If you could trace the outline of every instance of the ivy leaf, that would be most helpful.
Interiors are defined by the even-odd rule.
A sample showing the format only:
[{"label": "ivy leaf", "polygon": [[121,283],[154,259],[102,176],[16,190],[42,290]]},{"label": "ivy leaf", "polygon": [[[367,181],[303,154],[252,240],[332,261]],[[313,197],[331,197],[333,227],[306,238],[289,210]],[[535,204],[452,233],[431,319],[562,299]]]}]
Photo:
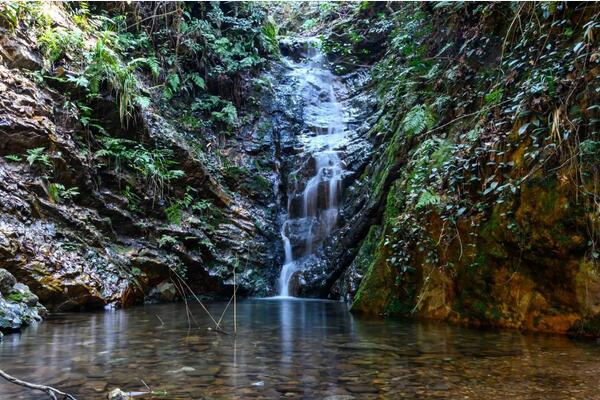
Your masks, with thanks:
[{"label": "ivy leaf", "polygon": [[483,193],[483,195],[486,195],[490,193],[498,186],[498,182],[496,181],[495,181],[490,184],[490,185]]},{"label": "ivy leaf", "polygon": [[519,128],[518,133],[519,135],[523,135],[527,130],[530,125],[530,123],[525,123]]}]

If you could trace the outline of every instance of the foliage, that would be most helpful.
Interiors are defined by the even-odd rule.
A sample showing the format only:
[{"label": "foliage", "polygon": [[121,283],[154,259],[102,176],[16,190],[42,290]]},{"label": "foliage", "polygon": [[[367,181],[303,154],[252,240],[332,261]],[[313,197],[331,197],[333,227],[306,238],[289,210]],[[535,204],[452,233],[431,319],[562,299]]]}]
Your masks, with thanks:
[{"label": "foliage", "polygon": [[165,211],[168,221],[173,224],[177,225],[181,224],[182,218],[182,213],[181,206],[179,202],[173,202],[171,205],[165,208]]},{"label": "foliage", "polygon": [[94,156],[97,159],[102,159],[113,160],[117,174],[121,171],[123,162],[129,168],[138,173],[142,177],[150,192],[155,200],[164,197],[164,189],[171,180],[184,176],[184,171],[171,168],[178,163],[171,159],[173,155],[172,151],[168,149],[148,149],[141,144],[137,144],[130,140],[106,137],[100,139],[103,148],[97,151]]},{"label": "foliage", "polygon": [[428,190],[426,190],[422,192],[416,205],[416,209],[421,209],[425,208],[429,206],[436,206],[440,204],[441,203],[441,199],[439,195]]},{"label": "foliage", "polygon": [[213,111],[211,114],[211,120],[217,122],[223,123],[228,127],[233,127],[237,122],[238,118],[237,111],[235,107],[232,103],[228,103],[219,111]]},{"label": "foliage", "polygon": [[40,147],[36,148],[26,150],[26,159],[30,166],[37,165],[41,166],[44,169],[52,169],[53,165],[47,152],[45,152],[45,147]]},{"label": "foliage", "polygon": [[70,52],[81,50],[84,46],[82,37],[82,33],[79,29],[68,30],[62,27],[49,27],[38,37],[38,41],[42,49],[45,56],[53,63]]},{"label": "foliage", "polygon": [[501,88],[497,88],[485,95],[484,99],[486,104],[491,105],[495,105],[499,103],[502,99],[503,94],[503,90]]},{"label": "foliage", "polygon": [[119,115],[122,124],[126,124],[129,119],[133,116],[133,108],[141,101],[138,91],[139,84],[134,74],[136,66],[142,63],[148,63],[147,59],[135,59],[125,64],[122,63],[114,49],[111,47],[116,46],[116,40],[112,32],[106,31],[97,40],[93,50],[85,55],[87,66],[83,73],[84,80],[81,86],[85,87],[89,91],[91,98],[99,96],[103,84],[107,85],[108,89],[116,95]]},{"label": "foliage", "polygon": [[56,183],[51,183],[48,187],[48,192],[51,200],[55,203],[59,203],[64,200],[68,200],[73,198],[80,194],[77,187],[66,188],[64,185]]},{"label": "foliage", "polygon": [[123,195],[127,201],[127,207],[131,212],[139,211],[139,205],[141,201],[140,197],[134,192],[130,185],[127,185],[123,191]]},{"label": "foliage", "polygon": [[403,119],[402,124],[407,135],[410,137],[418,135],[428,130],[432,129],[435,123],[435,117],[431,109],[423,105],[417,105],[410,110]]},{"label": "foliage", "polygon": [[0,2],[0,25],[5,25],[11,30],[15,30],[21,24],[28,26],[34,25],[43,26],[50,25],[51,19],[44,11],[44,5],[42,2],[17,0],[15,1],[10,1]]},{"label": "foliage", "polygon": [[14,154],[8,154],[10,155],[5,155],[4,158],[9,161],[16,162],[20,162],[22,161],[22,157],[18,155]]},{"label": "foliage", "polygon": [[177,239],[169,235],[162,235],[159,239],[158,244],[159,248],[167,247],[172,246],[177,244]]}]

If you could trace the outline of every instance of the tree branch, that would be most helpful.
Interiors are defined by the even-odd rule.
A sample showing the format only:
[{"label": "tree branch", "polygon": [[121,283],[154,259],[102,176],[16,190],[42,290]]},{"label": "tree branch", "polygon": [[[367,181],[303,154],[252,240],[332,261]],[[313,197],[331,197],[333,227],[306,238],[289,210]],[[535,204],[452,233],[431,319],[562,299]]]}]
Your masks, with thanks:
[{"label": "tree branch", "polygon": [[70,400],[77,400],[74,396],[49,386],[35,384],[23,381],[16,378],[8,374],[2,370],[0,370],[0,376],[10,382],[30,389],[41,391],[45,392],[50,398],[54,400],[58,400],[57,394],[63,400],[67,399]]}]

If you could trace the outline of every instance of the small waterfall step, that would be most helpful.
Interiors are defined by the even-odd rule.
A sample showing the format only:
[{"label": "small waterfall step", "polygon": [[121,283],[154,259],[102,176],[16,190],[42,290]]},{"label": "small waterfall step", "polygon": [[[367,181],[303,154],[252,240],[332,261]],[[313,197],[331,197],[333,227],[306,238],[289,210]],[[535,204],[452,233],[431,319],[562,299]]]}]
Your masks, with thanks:
[{"label": "small waterfall step", "polygon": [[344,108],[337,98],[336,91],[341,89],[342,85],[326,64],[325,58],[319,48],[320,42],[316,39],[309,39],[304,59],[298,62],[289,59],[290,70],[288,74],[298,85],[298,93],[304,105],[303,112],[304,132],[298,139],[302,144],[304,162],[289,176],[287,216],[281,227],[281,236],[285,253],[285,257],[279,279],[279,298],[289,298],[291,293],[290,285],[294,275],[302,269],[303,261],[313,254],[336,226],[342,189],[342,180],[344,172],[344,165],[336,148],[342,147],[346,140],[347,128],[347,118],[344,113]]}]

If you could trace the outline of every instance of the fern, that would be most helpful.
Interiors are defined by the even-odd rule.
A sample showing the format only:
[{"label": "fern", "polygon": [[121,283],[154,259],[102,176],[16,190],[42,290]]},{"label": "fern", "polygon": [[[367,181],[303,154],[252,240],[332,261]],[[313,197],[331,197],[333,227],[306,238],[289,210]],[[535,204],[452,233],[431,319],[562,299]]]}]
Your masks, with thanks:
[{"label": "fern", "polygon": [[503,90],[502,88],[498,88],[488,93],[484,96],[484,100],[486,104],[491,105],[495,105],[500,103],[502,99],[503,95]]},{"label": "fern", "polygon": [[181,82],[178,74],[174,73],[172,73],[167,76],[165,86],[163,92],[163,96],[164,94],[165,98],[170,99],[179,91]]},{"label": "fern", "polygon": [[169,235],[162,235],[158,242],[159,249],[169,245],[173,245],[177,244],[177,240],[173,237]]},{"label": "fern", "polygon": [[405,116],[402,122],[402,125],[408,137],[418,135],[428,130],[432,129],[436,121],[435,117],[432,111],[429,107],[422,105],[417,105],[410,110]]},{"label": "fern", "polygon": [[140,199],[135,193],[132,189],[131,186],[127,185],[123,191],[123,196],[126,198],[127,202],[127,206],[128,210],[134,212],[139,210],[139,204],[141,200]]},{"label": "fern", "polygon": [[49,155],[45,153],[45,147],[37,147],[39,148],[28,149],[26,152],[27,156],[26,159],[31,167],[35,164],[41,165],[44,168],[52,169],[53,166],[50,160]]},{"label": "fern", "polygon": [[89,82],[88,87],[91,97],[98,96],[103,83],[107,85],[110,91],[115,93],[118,107],[121,124],[126,125],[129,120],[133,115],[133,110],[139,96],[138,91],[138,82],[134,74],[135,67],[139,62],[139,60],[134,60],[127,65],[123,65],[111,45],[116,46],[116,40],[114,33],[106,31],[103,35],[99,37],[93,50],[87,54],[88,65],[83,74]]},{"label": "fern", "polygon": [[439,195],[430,191],[427,190],[422,192],[416,205],[417,210],[418,209],[422,209],[431,206],[436,206],[440,204],[441,203],[441,199]]},{"label": "fern", "polygon": [[56,183],[51,183],[48,188],[48,192],[51,199],[54,203],[58,203],[64,200],[71,199],[79,195],[78,187],[72,187],[67,189],[64,185]]},{"label": "fern", "polygon": [[178,202],[173,202],[170,206],[165,208],[165,213],[167,217],[167,220],[171,223],[177,225],[181,224],[182,219],[182,215],[181,204]]},{"label": "fern", "polygon": [[213,111],[211,114],[211,119],[216,122],[224,123],[228,127],[232,127],[236,124],[238,119],[237,110],[231,102],[227,102],[225,106],[219,111]]},{"label": "fern", "polygon": [[68,30],[61,27],[56,27],[52,28],[48,27],[38,38],[38,41],[44,54],[49,60],[52,63],[65,56],[70,51],[74,51],[83,47],[82,32],[78,29],[74,29]]},{"label": "fern", "polygon": [[197,73],[192,73],[190,76],[190,80],[199,88],[203,90],[207,89],[206,88],[206,85],[204,79]]},{"label": "fern", "polygon": [[21,162],[22,160],[22,158],[18,155],[14,154],[10,154],[3,157],[5,158],[5,159],[12,162]]}]

